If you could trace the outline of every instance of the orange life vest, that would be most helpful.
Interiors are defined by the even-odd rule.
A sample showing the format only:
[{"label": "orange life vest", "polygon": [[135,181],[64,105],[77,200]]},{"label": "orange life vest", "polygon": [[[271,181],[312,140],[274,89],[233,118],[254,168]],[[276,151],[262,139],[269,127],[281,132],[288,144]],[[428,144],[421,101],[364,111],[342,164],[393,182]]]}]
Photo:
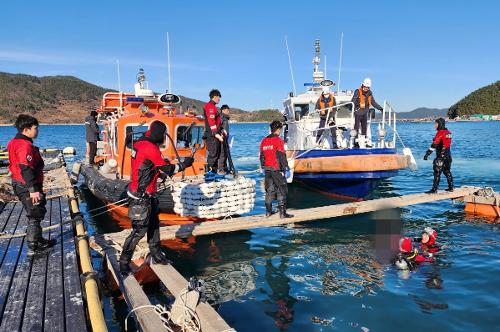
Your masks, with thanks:
[{"label": "orange life vest", "polygon": [[[359,88],[358,91],[359,101],[360,105],[360,109],[362,109],[366,108],[366,104],[365,97],[363,93],[362,88]],[[368,106],[371,107],[372,105],[372,95],[369,95],[368,98]]]},{"label": "orange life vest", "polygon": [[[335,99],[333,94],[331,93],[330,92],[330,96],[329,100],[328,105],[327,105],[324,100],[324,96],[325,95],[321,94],[319,101],[320,110],[324,110],[325,108],[329,108],[333,107],[335,103]],[[333,111],[332,109],[331,113]]]}]

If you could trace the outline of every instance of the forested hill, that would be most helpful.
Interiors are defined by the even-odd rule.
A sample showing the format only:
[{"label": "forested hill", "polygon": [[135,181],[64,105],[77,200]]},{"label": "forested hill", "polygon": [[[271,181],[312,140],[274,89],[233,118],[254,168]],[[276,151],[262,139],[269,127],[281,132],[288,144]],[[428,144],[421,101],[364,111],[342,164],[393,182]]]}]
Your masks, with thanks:
[{"label": "forested hill", "polygon": [[43,123],[70,123],[72,122],[81,123],[90,110],[97,107],[102,96],[108,90],[71,76],[55,76],[39,77],[21,74],[0,73],[0,123],[12,123],[19,113],[28,113],[34,115]]},{"label": "forested hill", "polygon": [[[89,111],[97,108],[104,93],[112,90],[103,88],[72,76],[55,76],[39,77],[22,74],[15,74],[0,72],[0,124],[12,123],[18,114],[25,113],[34,115],[43,123],[53,124],[74,123],[83,123],[84,118],[88,115]],[[248,112],[232,107],[232,119],[238,121],[267,121],[274,118],[271,114],[279,116],[279,112],[266,110],[253,112]],[[181,96],[182,106],[185,111],[188,107],[196,106],[198,114],[202,114],[203,107],[206,102],[187,97]]]},{"label": "forested hill", "polygon": [[474,114],[495,115],[500,114],[500,81],[481,88],[471,93],[449,108],[448,115],[450,118],[454,118],[458,116],[462,117]]}]

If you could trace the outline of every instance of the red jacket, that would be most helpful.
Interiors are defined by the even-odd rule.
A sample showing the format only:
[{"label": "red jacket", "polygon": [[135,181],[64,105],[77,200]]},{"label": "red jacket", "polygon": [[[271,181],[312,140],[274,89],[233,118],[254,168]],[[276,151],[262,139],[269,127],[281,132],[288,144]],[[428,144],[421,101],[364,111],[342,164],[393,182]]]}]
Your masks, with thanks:
[{"label": "red jacket", "polygon": [[8,143],[7,148],[9,156],[9,169],[12,175],[12,180],[27,186],[30,192],[34,192],[37,191],[34,186],[43,184],[43,173],[44,163],[38,148],[33,145],[32,139],[20,133],[19,133]]},{"label": "red jacket", "polygon": [[284,171],[288,168],[284,146],[284,141],[277,135],[271,134],[262,140],[260,147],[260,153],[261,167],[265,169]]},{"label": "red jacket", "polygon": [[451,132],[447,129],[440,129],[442,130],[438,130],[436,134],[432,143],[431,148],[436,150],[436,154],[438,157],[442,157],[446,156],[450,154],[450,149],[452,141],[452,136]]},{"label": "red jacket", "polygon": [[205,128],[205,137],[212,137],[219,133],[220,133],[221,121],[220,114],[214,102],[210,101],[205,104],[204,108]]},{"label": "red jacket", "polygon": [[132,193],[145,194],[143,193],[154,194],[157,190],[157,182],[160,170],[165,172],[165,166],[171,166],[172,172],[168,176],[172,174],[175,166],[170,164],[163,159],[158,145],[155,144],[145,139],[140,139],[134,143],[132,152],[131,165],[131,181],[129,185],[129,189]]}]

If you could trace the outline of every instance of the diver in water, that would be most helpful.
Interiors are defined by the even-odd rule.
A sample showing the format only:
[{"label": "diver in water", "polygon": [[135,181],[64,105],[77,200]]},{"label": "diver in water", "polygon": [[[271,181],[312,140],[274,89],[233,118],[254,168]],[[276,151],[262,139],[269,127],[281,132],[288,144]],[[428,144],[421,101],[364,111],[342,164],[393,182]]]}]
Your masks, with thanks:
[{"label": "diver in water", "polygon": [[446,191],[452,192],[454,188],[451,167],[452,159],[450,150],[452,141],[452,134],[445,126],[445,121],[442,117],[435,120],[435,127],[437,131],[431,146],[427,151],[423,159],[427,160],[434,150],[436,151],[436,157],[433,162],[434,179],[432,188],[425,193],[436,193],[439,185],[441,172],[446,176],[448,184]]},{"label": "diver in water", "polygon": [[422,251],[428,254],[428,255],[432,257],[432,255],[440,250],[440,246],[436,244],[437,234],[435,230],[430,227],[425,227],[420,238],[414,238],[415,243],[416,242],[420,242]]},{"label": "diver in water", "polygon": [[433,257],[427,257],[419,253],[417,249],[413,247],[412,238],[404,237],[399,240],[399,252],[396,258],[394,263],[398,269],[403,270],[411,270],[415,269],[418,264],[425,262],[433,262]]}]

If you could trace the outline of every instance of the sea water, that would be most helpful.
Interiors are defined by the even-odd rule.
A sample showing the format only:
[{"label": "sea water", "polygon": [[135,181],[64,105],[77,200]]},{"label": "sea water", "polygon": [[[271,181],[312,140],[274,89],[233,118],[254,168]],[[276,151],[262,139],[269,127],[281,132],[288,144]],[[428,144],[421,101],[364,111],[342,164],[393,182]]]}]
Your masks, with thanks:
[{"label": "sea water", "polygon": [[[205,280],[207,297],[227,322],[239,331],[319,331],[342,330],[382,331],[393,330],[495,330],[500,326],[500,296],[499,277],[500,233],[499,224],[487,219],[465,215],[462,204],[444,201],[384,211],[305,223],[291,227],[277,227],[200,237],[184,244],[184,249],[165,249],[175,266],[186,278],[197,276]],[[456,186],[468,185],[489,186],[500,192],[500,122],[464,122],[447,124],[453,134],[452,169]],[[398,123],[399,132],[405,144],[411,148],[418,164],[417,172],[402,171],[395,177],[380,182],[372,198],[418,193],[430,189],[432,182],[432,161],[423,161],[422,157],[429,146],[435,133],[433,123]],[[444,245],[434,264],[425,263],[409,274],[398,271],[389,263],[400,236],[419,236],[425,226],[432,226],[438,233],[438,243]],[[266,124],[231,124],[231,133],[236,137],[232,152],[235,166],[239,170],[253,171],[258,168],[258,149],[260,141],[269,132]],[[36,144],[41,147],[60,148],[74,146],[78,154],[68,162],[85,157],[84,126],[42,126]],[[289,191],[289,208],[294,209],[341,203],[293,184]],[[105,300],[105,313],[112,331],[122,330],[127,309],[123,301],[107,293]],[[112,232],[122,230],[105,215],[94,218],[86,212],[89,232]],[[257,197],[254,214],[264,213],[263,177],[257,173],[249,173],[257,182]],[[148,293],[153,303],[165,302],[163,287],[153,287]],[[0,127],[0,144],[4,145],[15,134],[14,128]],[[82,211],[97,204],[89,200],[81,203]],[[446,179],[442,176],[441,189],[446,187]],[[94,262],[99,263],[98,255],[94,253]]]}]

